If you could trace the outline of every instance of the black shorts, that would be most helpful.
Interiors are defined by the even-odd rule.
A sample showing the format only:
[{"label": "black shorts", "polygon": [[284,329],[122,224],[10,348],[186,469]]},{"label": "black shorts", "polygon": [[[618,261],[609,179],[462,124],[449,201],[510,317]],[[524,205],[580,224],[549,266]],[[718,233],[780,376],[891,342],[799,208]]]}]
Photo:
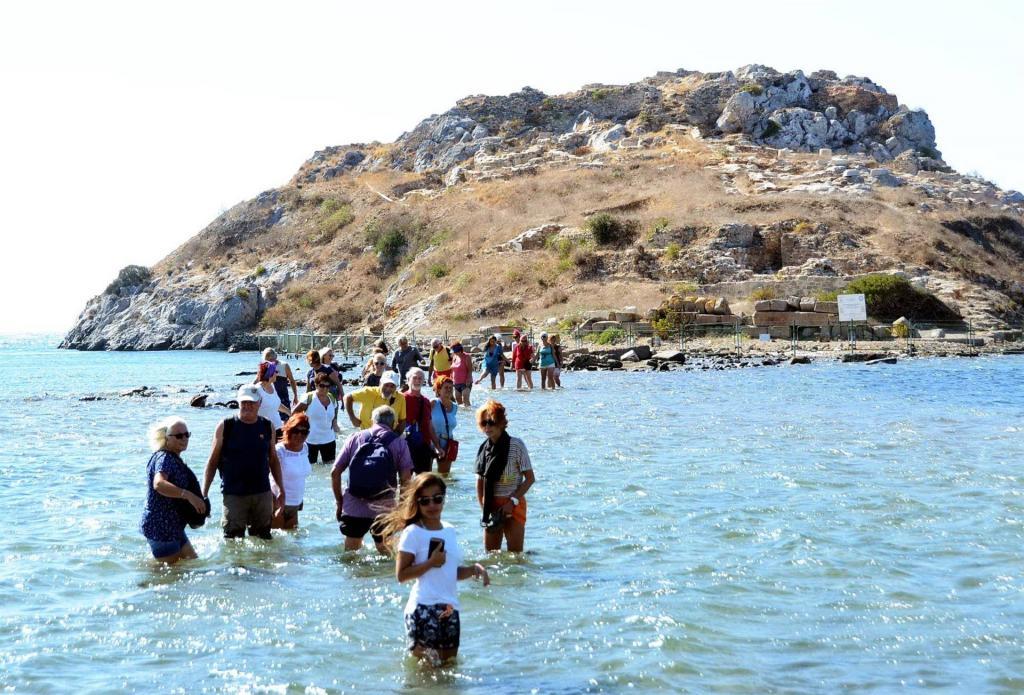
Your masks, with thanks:
[{"label": "black shorts", "polygon": [[[371,518],[357,517],[343,514],[341,518],[339,527],[342,534],[347,537],[354,538],[363,538],[370,530],[376,518]],[[383,536],[375,533],[371,533],[371,537],[375,543],[379,544],[383,542]]]},{"label": "black shorts", "polygon": [[336,457],[336,441],[332,441],[328,443],[319,445],[313,444],[307,444],[308,454],[308,459],[311,464],[317,463],[318,455],[320,456],[321,460],[324,464],[333,464]]},{"label": "black shorts", "polygon": [[460,642],[460,620],[459,611],[455,610],[447,617],[440,616],[448,607],[444,604],[436,604],[432,605],[418,604],[413,612],[404,616],[407,636],[407,646],[410,651],[418,646],[432,649],[443,650],[458,649]]}]

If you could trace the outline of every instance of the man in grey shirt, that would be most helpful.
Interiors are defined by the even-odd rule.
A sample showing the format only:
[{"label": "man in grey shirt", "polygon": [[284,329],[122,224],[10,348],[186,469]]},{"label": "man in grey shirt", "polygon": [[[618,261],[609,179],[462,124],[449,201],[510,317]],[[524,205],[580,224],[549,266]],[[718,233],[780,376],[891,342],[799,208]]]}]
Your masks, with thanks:
[{"label": "man in grey shirt", "polygon": [[409,369],[418,366],[422,358],[418,349],[414,346],[410,346],[406,336],[401,336],[398,342],[399,346],[398,350],[394,353],[392,360],[392,370],[399,373],[402,385],[406,383],[406,375]]}]

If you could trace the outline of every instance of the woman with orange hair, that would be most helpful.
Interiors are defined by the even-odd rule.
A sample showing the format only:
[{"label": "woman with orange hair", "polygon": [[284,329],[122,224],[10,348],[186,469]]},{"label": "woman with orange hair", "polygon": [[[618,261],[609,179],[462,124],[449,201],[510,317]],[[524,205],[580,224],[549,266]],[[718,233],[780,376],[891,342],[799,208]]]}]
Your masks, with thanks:
[{"label": "woman with orange hair", "polygon": [[510,436],[506,431],[508,424],[505,407],[497,401],[488,400],[476,413],[478,427],[488,438],[481,444],[476,458],[477,496],[482,512],[481,524],[484,528],[484,544],[486,551],[500,550],[503,536],[509,552],[523,552],[527,506],[525,495],[536,480],[527,448],[521,439]]},{"label": "woman with orange hair", "polygon": [[438,461],[438,472],[443,475],[449,475],[452,463],[457,458],[458,450],[458,443],[453,437],[453,432],[457,425],[458,406],[454,400],[454,380],[449,376],[439,376],[434,383],[434,390],[438,397],[432,400],[431,409],[432,436],[434,448]]},{"label": "woman with orange hair", "polygon": [[303,507],[304,487],[312,469],[308,456],[306,440],[310,432],[310,421],[305,413],[296,413],[290,417],[283,426],[283,440],[276,445],[277,456],[280,462],[282,483],[284,487],[286,505],[282,507],[275,501],[280,498],[280,491],[272,475],[270,482],[274,494],[275,506],[271,528],[293,529],[298,527],[298,513]]}]

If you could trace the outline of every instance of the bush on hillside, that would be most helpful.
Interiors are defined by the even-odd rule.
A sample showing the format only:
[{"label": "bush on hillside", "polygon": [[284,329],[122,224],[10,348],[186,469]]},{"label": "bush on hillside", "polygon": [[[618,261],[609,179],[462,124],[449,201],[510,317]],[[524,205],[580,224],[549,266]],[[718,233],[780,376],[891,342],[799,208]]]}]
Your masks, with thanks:
[{"label": "bush on hillside", "polygon": [[897,275],[877,274],[857,279],[847,285],[841,293],[846,294],[864,294],[868,314],[877,319],[890,321],[903,316],[916,320],[939,321],[959,321],[960,316],[935,296],[915,287],[906,279]]},{"label": "bush on hillside", "polygon": [[600,246],[617,245],[624,245],[632,242],[636,229],[636,223],[632,221],[623,221],[608,213],[599,213],[587,218],[583,226],[592,236],[595,242]]},{"label": "bush on hillside", "polygon": [[117,294],[121,288],[125,288],[136,287],[148,283],[152,277],[151,271],[147,267],[136,265],[128,265],[120,270],[116,279],[105,289],[104,294]]}]

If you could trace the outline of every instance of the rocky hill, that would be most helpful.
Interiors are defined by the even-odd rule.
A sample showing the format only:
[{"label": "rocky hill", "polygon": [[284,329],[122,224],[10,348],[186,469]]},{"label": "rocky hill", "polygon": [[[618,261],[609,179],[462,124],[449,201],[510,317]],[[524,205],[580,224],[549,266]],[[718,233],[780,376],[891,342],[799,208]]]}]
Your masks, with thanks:
[{"label": "rocky hill", "polygon": [[545,321],[603,307],[655,307],[680,283],[725,297],[742,312],[758,289],[801,294],[838,289],[851,278],[874,272],[898,272],[983,327],[1020,319],[1024,294],[1020,272],[1024,251],[1024,195],[951,170],[943,160],[927,113],[908,108],[871,80],[824,71],[782,73],[758,64],[723,73],[667,72],[627,85],[588,85],[573,93],[550,96],[529,87],[508,96],[468,96],[444,114],[431,116],[392,143],[353,144],[317,151],[286,184],[233,207],[151,269],[130,266],[100,295],[90,300],[61,347],[107,350],[224,347],[236,331],[300,326],[323,331],[469,329],[482,323]]}]

